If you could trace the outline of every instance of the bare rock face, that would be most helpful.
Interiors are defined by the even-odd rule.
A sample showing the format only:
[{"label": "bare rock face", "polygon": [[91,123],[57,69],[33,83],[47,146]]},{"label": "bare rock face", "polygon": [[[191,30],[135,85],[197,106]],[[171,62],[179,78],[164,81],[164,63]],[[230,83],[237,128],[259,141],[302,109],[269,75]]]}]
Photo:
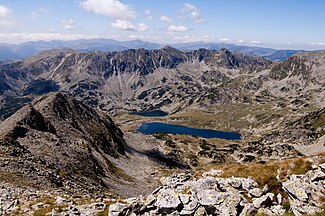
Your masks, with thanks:
[{"label": "bare rock face", "polygon": [[124,154],[124,147],[125,143],[122,132],[108,116],[104,116],[93,109],[61,93],[53,93],[42,97],[37,100],[31,105],[26,106],[0,124],[0,145],[1,157],[0,155],[1,172],[21,176],[19,179],[31,186],[36,186],[41,188],[62,187],[70,189],[91,190],[95,190],[109,187],[108,177],[117,172],[116,167],[109,160],[110,157],[118,157]]},{"label": "bare rock face", "polygon": [[319,166],[315,166],[315,169],[308,172],[304,175],[292,175],[289,180],[283,183],[283,188],[288,195],[290,199],[289,199],[292,210],[295,215],[312,215],[317,212],[322,211],[322,205],[324,204],[321,200],[325,193],[325,172],[324,168],[325,164],[320,164]]}]

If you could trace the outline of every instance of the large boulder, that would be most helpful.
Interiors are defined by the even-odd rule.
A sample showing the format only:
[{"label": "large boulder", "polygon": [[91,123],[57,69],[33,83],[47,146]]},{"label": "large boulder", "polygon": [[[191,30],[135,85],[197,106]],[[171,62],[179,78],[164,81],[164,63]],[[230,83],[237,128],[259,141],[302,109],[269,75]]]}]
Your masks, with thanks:
[{"label": "large boulder", "polygon": [[325,191],[325,180],[324,182],[325,174],[323,168],[324,164],[314,167],[316,169],[308,171],[305,175],[294,175],[290,176],[289,180],[283,183],[283,187],[284,191],[288,194],[290,203],[292,210],[295,215],[315,214],[316,212],[320,212],[323,204],[320,200],[324,197]]}]

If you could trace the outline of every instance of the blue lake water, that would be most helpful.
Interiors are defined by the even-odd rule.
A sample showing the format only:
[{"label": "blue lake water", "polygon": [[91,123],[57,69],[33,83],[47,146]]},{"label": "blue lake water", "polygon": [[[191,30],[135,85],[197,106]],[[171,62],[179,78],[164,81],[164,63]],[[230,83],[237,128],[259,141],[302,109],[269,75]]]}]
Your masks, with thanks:
[{"label": "blue lake water", "polygon": [[149,117],[163,117],[168,115],[168,113],[160,110],[152,110],[154,111],[138,112],[132,112],[129,114],[136,115],[137,115]]},{"label": "blue lake water", "polygon": [[240,136],[242,136],[238,133],[232,132],[226,132],[214,130],[206,129],[200,129],[187,127],[183,126],[164,123],[156,122],[152,122],[148,123],[144,123],[136,130],[144,134],[164,133],[181,134],[193,135],[198,136],[204,138],[218,138],[230,140],[240,140]]}]

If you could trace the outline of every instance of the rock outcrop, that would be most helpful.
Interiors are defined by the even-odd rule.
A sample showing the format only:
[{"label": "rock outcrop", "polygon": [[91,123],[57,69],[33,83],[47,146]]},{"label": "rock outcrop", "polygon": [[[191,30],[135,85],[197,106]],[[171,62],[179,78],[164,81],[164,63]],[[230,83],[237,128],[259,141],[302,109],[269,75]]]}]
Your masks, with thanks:
[{"label": "rock outcrop", "polygon": [[172,175],[174,176],[160,179],[163,185],[148,196],[128,199],[110,206],[109,209],[109,216],[132,215],[133,212],[136,215],[200,215],[246,215],[259,212],[266,212],[272,215],[279,215],[283,214],[285,210],[279,205],[274,198],[275,195],[266,191],[262,191],[257,183],[253,179],[245,178],[225,178],[215,177],[205,174],[204,177],[196,178],[188,174],[181,173]]},{"label": "rock outcrop", "polygon": [[[167,177],[161,179],[162,186],[158,188],[151,194],[145,197],[140,197],[123,200],[109,207],[109,216],[136,215],[222,215],[226,216],[233,215],[239,215],[243,216],[261,213],[268,215],[283,215],[286,211],[282,205],[282,195],[269,192],[266,186],[262,189],[252,178],[240,178],[236,177],[228,178],[221,178],[217,176],[223,172],[215,170],[205,173],[200,177],[195,177],[189,174],[182,173]],[[304,175],[291,175],[287,181],[283,183],[284,192],[289,196],[290,204],[294,215],[298,216],[308,214],[314,214],[323,210],[325,189],[325,163],[318,165],[314,165],[314,169],[309,171]]]}]

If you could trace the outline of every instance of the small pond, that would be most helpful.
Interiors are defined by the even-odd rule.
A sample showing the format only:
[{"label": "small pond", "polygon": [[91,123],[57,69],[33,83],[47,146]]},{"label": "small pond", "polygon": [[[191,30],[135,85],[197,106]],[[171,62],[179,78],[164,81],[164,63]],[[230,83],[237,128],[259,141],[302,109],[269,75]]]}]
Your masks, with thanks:
[{"label": "small pond", "polygon": [[168,113],[160,110],[153,110],[153,111],[137,112],[132,112],[129,114],[142,116],[149,117],[163,117],[168,115]]},{"label": "small pond", "polygon": [[137,130],[139,132],[146,134],[162,133],[183,134],[192,135],[204,138],[217,138],[231,140],[240,140],[240,136],[242,136],[238,133],[232,132],[226,132],[214,130],[206,129],[200,129],[187,127],[183,126],[164,123],[156,122],[151,122],[147,123],[143,123]]}]

